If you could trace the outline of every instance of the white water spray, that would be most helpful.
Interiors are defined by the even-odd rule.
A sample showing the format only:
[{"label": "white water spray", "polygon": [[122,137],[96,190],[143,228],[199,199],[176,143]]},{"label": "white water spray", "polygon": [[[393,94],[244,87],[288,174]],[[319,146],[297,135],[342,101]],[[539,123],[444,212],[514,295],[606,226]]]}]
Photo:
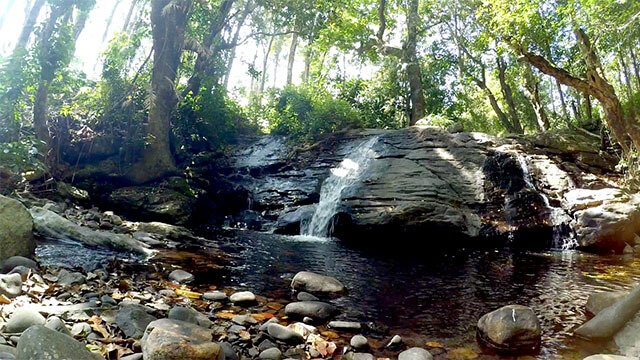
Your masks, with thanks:
[{"label": "white water spray", "polygon": [[358,145],[351,154],[340,163],[338,167],[331,169],[331,174],[322,184],[319,202],[311,220],[301,224],[301,234],[310,236],[325,237],[330,236],[333,230],[332,221],[339,207],[342,193],[345,189],[355,184],[359,181],[361,176],[368,166],[375,153],[372,148],[378,140],[377,136]]}]

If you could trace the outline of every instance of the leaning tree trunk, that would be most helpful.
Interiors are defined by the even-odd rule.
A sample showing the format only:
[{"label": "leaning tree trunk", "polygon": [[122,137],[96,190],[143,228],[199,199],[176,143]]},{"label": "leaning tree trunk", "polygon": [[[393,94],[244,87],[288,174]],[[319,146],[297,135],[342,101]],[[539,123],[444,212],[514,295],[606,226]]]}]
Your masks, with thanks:
[{"label": "leaning tree trunk", "polygon": [[607,124],[616,140],[620,145],[625,153],[629,153],[632,143],[636,149],[640,149],[640,129],[637,124],[626,117],[621,103],[613,87],[599,72],[600,64],[598,59],[585,32],[581,29],[576,29],[575,33],[584,59],[587,66],[586,79],[573,76],[566,70],[553,65],[545,58],[527,51],[521,47],[517,48],[524,60],[537,68],[542,72],[555,78],[565,85],[572,87],[581,92],[592,96],[598,100],[603,108]]},{"label": "leaning tree trunk", "polygon": [[[153,0],[151,11],[152,34],[154,51],[154,59],[151,83],[151,101],[148,119],[147,142],[141,162],[134,166],[128,177],[135,183],[143,183],[161,178],[175,172],[175,164],[170,145],[171,119],[177,104],[177,98],[175,90],[175,83],[177,79],[177,72],[184,44],[186,25],[191,4],[191,0]],[[167,7],[171,2],[175,6]]]},{"label": "leaning tree trunk", "polygon": [[209,26],[208,33],[204,41],[202,47],[205,53],[198,53],[196,59],[192,76],[189,78],[186,91],[191,92],[193,96],[197,96],[204,83],[209,87],[213,86],[212,81],[206,81],[213,79],[215,71],[212,68],[212,59],[214,51],[220,41],[220,35],[226,23],[227,18],[235,0],[226,0],[221,3],[216,16]]},{"label": "leaning tree trunk", "polygon": [[25,49],[28,43],[28,41],[35,27],[37,19],[46,0],[36,0],[31,8],[25,21],[21,32],[15,47],[14,50],[15,53],[15,49]]},{"label": "leaning tree trunk", "polygon": [[74,42],[77,42],[78,39],[84,29],[91,9],[87,9],[79,11],[78,16],[78,17],[75,22],[74,27]]},{"label": "leaning tree trunk", "polygon": [[128,30],[136,7],[138,2],[138,0],[131,0],[131,3],[129,9],[125,18],[125,22],[124,23],[121,31],[126,33]]}]

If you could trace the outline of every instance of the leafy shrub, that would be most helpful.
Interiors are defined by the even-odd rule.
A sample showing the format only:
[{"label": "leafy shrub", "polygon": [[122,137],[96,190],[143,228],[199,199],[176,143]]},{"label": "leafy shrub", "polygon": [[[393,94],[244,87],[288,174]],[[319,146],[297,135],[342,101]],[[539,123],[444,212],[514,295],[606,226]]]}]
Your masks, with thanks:
[{"label": "leafy shrub", "polygon": [[273,133],[293,136],[295,138],[314,139],[322,135],[350,128],[362,127],[362,118],[361,113],[344,100],[336,99],[325,90],[304,86],[287,86],[281,90],[273,92],[264,112],[265,121],[268,125],[269,130]]},{"label": "leafy shrub", "polygon": [[17,174],[24,174],[30,172],[40,172],[44,171],[45,167],[41,160],[42,156],[39,156],[38,148],[42,145],[35,139],[28,137],[23,137],[20,141],[12,142],[0,143],[0,168],[8,169]]},{"label": "leafy shrub", "polygon": [[210,91],[200,91],[195,97],[190,93],[180,102],[178,109],[178,114],[173,127],[174,138],[176,153],[183,155],[205,151],[215,151],[219,150],[232,140],[236,133],[253,132],[258,130],[246,122],[241,109],[239,105],[227,97],[224,89],[217,87]]}]

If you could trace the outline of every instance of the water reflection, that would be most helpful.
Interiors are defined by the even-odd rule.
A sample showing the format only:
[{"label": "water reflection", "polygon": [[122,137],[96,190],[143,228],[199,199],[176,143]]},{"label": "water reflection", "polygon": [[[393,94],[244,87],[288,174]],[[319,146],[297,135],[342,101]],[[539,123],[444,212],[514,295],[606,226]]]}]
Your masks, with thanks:
[{"label": "water reflection", "polygon": [[[180,265],[195,274],[198,285],[225,285],[242,287],[263,295],[286,299],[290,298],[289,282],[295,273],[302,270],[314,271],[338,277],[349,288],[349,295],[334,301],[342,311],[340,319],[374,322],[386,326],[393,333],[398,333],[416,345],[429,341],[440,341],[449,346],[469,346],[475,344],[475,325],[481,315],[507,304],[519,304],[531,306],[540,318],[543,329],[543,345],[539,359],[578,359],[603,349],[602,344],[584,343],[570,337],[573,329],[585,321],[584,305],[589,294],[600,291],[629,289],[640,277],[640,259],[628,256],[599,256],[576,252],[531,252],[505,249],[497,250],[469,250],[427,251],[395,246],[383,249],[354,248],[340,241],[298,236],[291,237],[245,231],[234,231],[221,236],[210,244],[199,244],[159,255],[159,262]],[[123,259],[124,254],[102,249],[89,249],[75,243],[41,241],[36,254],[44,264],[93,267],[95,263],[116,258]]]},{"label": "water reflection", "polygon": [[[341,319],[376,322],[387,326],[390,331],[430,340],[437,340],[454,345],[462,345],[474,342],[476,321],[481,315],[507,304],[516,303],[531,306],[539,316],[543,327],[543,351],[540,357],[559,356],[568,348],[575,353],[576,342],[570,339],[573,329],[585,321],[584,305],[589,294],[596,291],[628,289],[640,276],[639,259],[616,256],[607,257],[585,254],[577,251],[540,253],[512,250],[463,250],[440,252],[419,251],[393,252],[388,249],[364,249],[352,248],[340,241],[304,242],[289,237],[249,232],[239,232],[227,239],[222,248],[232,254],[232,265],[223,280],[228,284],[245,286],[256,292],[278,297],[289,297],[288,280],[298,271],[309,270],[332,275],[342,280],[349,289],[349,295],[335,301],[342,310]],[[585,354],[591,351],[583,349]]]}]

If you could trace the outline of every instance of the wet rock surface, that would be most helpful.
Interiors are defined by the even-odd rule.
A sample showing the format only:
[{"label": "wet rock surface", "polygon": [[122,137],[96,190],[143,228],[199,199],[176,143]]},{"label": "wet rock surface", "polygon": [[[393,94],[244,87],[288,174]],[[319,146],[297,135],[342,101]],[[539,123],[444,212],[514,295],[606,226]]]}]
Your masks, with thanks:
[{"label": "wet rock surface", "polygon": [[[468,239],[474,245],[506,240],[509,234],[515,234],[515,240],[525,247],[536,248],[550,247],[552,233],[558,229],[566,236],[576,233],[578,245],[598,251],[622,251],[629,238],[620,230],[626,225],[640,226],[634,214],[619,205],[605,211],[605,215],[596,216],[600,209],[585,213],[594,203],[579,211],[563,196],[570,191],[594,191],[613,183],[603,173],[613,174],[615,159],[599,152],[599,144],[589,136],[560,132],[520,138],[500,138],[478,133],[452,133],[428,127],[385,131],[353,131],[328,137],[310,149],[297,149],[281,138],[267,137],[243,139],[230,155],[215,164],[217,170],[232,187],[243,193],[244,200],[252,209],[264,213],[262,229],[271,228],[282,234],[300,234],[300,222],[308,221],[318,200],[319,188],[331,169],[343,160],[357,145],[373,136],[380,136],[373,148],[374,157],[358,183],[344,190],[341,203],[335,218],[335,237],[346,240],[367,239],[368,245],[402,233],[404,239],[419,238],[420,234],[429,233]],[[591,225],[599,222],[616,224],[611,231]],[[500,183],[501,179],[509,179],[509,183]]]},{"label": "wet rock surface", "polygon": [[517,305],[508,305],[485,315],[480,318],[477,325],[478,331],[478,338],[482,344],[492,349],[501,353],[535,353],[540,345],[542,332],[539,321],[535,313],[528,307]]}]

